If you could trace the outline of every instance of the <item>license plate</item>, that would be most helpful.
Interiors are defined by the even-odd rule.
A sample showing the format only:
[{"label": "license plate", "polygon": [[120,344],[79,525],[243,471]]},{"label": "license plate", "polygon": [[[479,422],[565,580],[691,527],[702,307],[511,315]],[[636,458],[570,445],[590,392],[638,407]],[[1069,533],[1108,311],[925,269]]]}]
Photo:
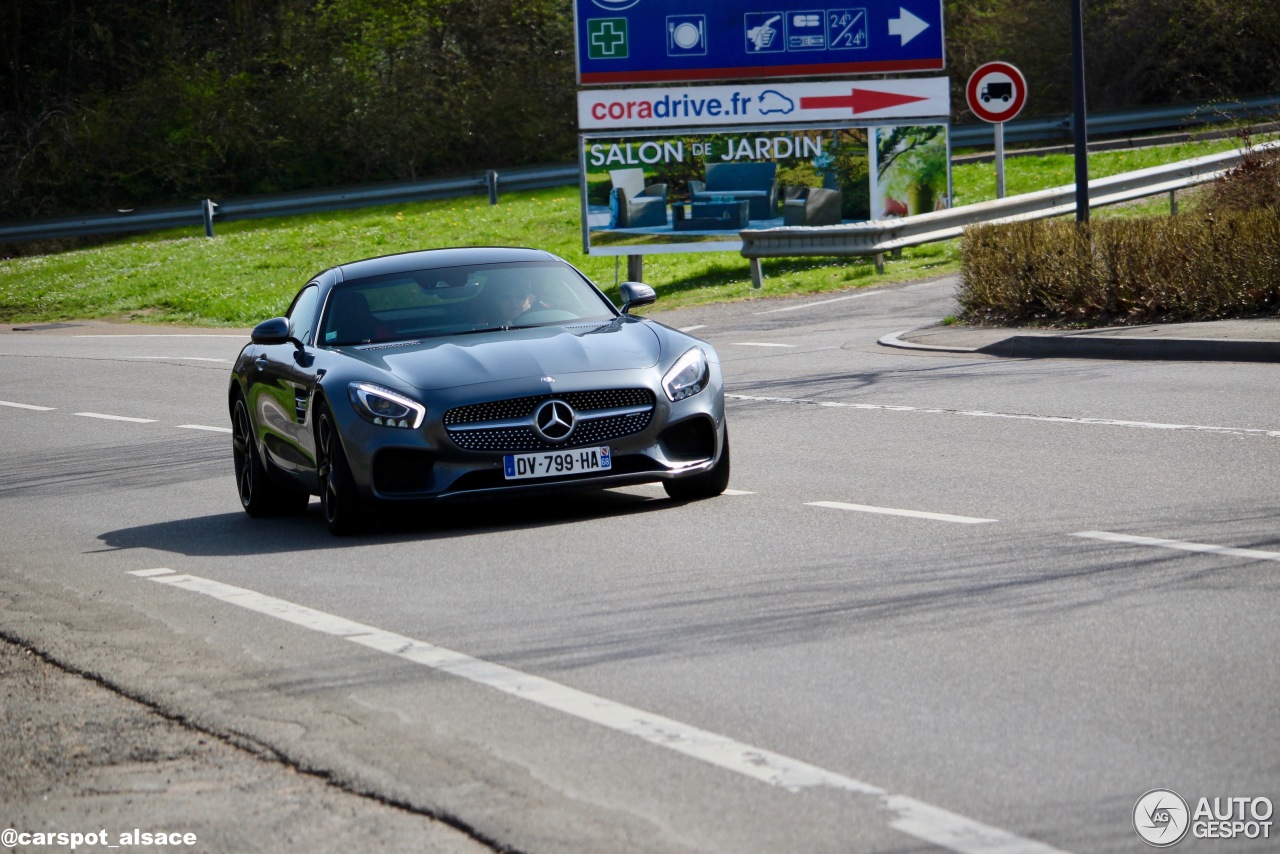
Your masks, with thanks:
[{"label": "license plate", "polygon": [[610,447],[592,447],[568,450],[504,456],[504,475],[507,480],[556,476],[605,471],[611,468]]}]

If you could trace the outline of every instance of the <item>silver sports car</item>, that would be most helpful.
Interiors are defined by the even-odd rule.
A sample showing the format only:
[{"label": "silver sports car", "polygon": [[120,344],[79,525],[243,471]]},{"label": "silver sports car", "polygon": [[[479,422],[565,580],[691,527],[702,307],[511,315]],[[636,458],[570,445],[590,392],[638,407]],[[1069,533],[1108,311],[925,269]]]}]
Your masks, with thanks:
[{"label": "silver sports car", "polygon": [[318,273],[297,293],[286,315],[260,323],[235,364],[229,390],[236,480],[242,505],[252,517],[302,511],[312,494],[319,495],[325,521],[339,535],[364,528],[380,506],[569,489],[594,489],[660,481],[672,498],[687,500],[719,495],[729,483],[730,457],[720,362],[711,345],[629,311],[657,299],[652,287],[624,282],[620,311],[577,269],[549,252],[513,248],[460,248],[414,252],[352,262]]}]

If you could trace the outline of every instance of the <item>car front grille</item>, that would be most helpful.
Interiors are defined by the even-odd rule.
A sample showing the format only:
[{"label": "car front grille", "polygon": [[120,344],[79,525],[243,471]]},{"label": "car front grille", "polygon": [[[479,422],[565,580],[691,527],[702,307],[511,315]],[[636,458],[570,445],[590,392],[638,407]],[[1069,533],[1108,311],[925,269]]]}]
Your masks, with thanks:
[{"label": "car front grille", "polygon": [[[654,395],[647,389],[639,388],[545,394],[457,407],[446,412],[442,421],[453,443],[463,450],[518,453],[601,444],[643,431],[653,419]],[[551,399],[562,400],[573,408],[577,419],[573,431],[565,442],[551,443],[538,436],[533,427],[533,415],[540,404]]]}]

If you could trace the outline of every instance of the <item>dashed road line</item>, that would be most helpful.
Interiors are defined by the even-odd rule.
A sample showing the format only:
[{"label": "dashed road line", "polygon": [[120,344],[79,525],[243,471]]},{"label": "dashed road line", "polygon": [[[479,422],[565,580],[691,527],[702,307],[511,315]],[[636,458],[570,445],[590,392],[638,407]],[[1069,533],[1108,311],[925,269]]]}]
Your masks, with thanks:
[{"label": "dashed road line", "polygon": [[747,346],[754,347],[777,348],[794,348],[798,346],[793,344],[777,343],[751,342],[733,342],[731,346]]},{"label": "dashed road line", "polygon": [[88,412],[78,412],[73,414],[78,416],[106,420],[136,423],[155,423],[157,419],[149,419],[107,414]]},{"label": "dashed road line", "polygon": [[1084,531],[1071,534],[1077,537],[1128,544],[1165,548],[1193,552],[1271,561],[1280,561],[1280,553],[1253,549],[1230,547],[1208,544],[1099,531]]},{"label": "dashed road line", "polygon": [[223,358],[187,356],[127,356],[123,358],[133,361],[138,360],[177,361],[192,361],[218,363],[230,363],[231,360]]},{"label": "dashed road line", "polygon": [[1133,421],[1127,420],[1080,417],[1052,416],[938,408],[925,408],[902,405],[871,404],[784,397],[747,395],[726,393],[726,399],[748,402],[778,403],[833,408],[878,411],[895,411],[953,415],[977,418],[985,418],[1092,426],[1125,427],[1161,431],[1181,431],[1280,438],[1280,430],[1218,426]]},{"label": "dashed road line", "polygon": [[1029,854],[1063,854],[1059,850],[904,795],[892,794],[884,788],[663,716],[617,702],[485,660],[250,590],[195,576],[156,568],[130,573],[149,580],[202,595],[425,666],[610,729],[749,778],[796,793],[811,789],[832,789],[875,799],[891,827],[914,838],[964,854],[1003,854],[1014,851]]},{"label": "dashed road line", "polygon": [[830,501],[805,502],[808,506],[812,506],[849,511],[916,518],[965,524],[980,524],[997,522],[997,519],[971,517],[940,513],[893,508],[864,505]]},{"label": "dashed road line", "polygon": [[[721,495],[728,496],[738,496],[753,495],[757,493],[750,491],[730,488],[726,488]],[[640,488],[659,489],[663,489],[663,484],[656,482],[652,483],[639,484],[636,486]]]},{"label": "dashed road line", "polygon": [[706,328],[707,324],[698,324],[696,325],[678,328],[680,332],[689,332],[698,330]]},{"label": "dashed road line", "polygon": [[795,311],[852,299],[856,299],[876,294],[885,293],[881,290],[874,290],[861,293],[828,299],[763,311],[755,312],[756,316]]},{"label": "dashed road line", "polygon": [[0,406],[36,411],[53,411],[57,408],[52,407],[40,406],[15,402],[5,401],[0,401]]},{"label": "dashed road line", "polygon": [[[144,424],[149,423],[158,423],[158,419],[153,419],[89,412],[75,412],[76,416],[105,420]],[[55,407],[41,406],[9,401],[0,401],[0,406],[43,412],[57,411]],[[232,433],[232,429],[228,427],[193,424],[176,425],[177,429],[186,429],[220,433]]]},{"label": "dashed road line", "polygon": [[248,338],[248,334],[189,333],[185,334],[175,333],[122,333],[118,334],[79,334],[70,337],[87,339],[108,338],[120,339],[141,338],[213,338],[244,341]]},{"label": "dashed road line", "polygon": [[176,425],[180,429],[188,429],[212,432],[225,433],[233,433],[232,428],[215,426],[188,424]]}]

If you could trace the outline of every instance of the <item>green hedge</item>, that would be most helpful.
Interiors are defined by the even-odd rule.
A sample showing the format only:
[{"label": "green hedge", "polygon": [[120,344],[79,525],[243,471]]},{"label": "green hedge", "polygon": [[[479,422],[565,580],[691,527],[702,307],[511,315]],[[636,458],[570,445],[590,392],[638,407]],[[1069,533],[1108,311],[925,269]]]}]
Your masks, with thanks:
[{"label": "green hedge", "polygon": [[1098,326],[1167,321],[1189,321],[1280,314],[1280,208],[1240,212],[1188,213],[1175,216],[1104,220],[1085,225],[1059,220],[976,226],[966,230],[962,243],[962,276],[958,296],[966,322],[1006,325],[1025,324],[1056,324]]}]

